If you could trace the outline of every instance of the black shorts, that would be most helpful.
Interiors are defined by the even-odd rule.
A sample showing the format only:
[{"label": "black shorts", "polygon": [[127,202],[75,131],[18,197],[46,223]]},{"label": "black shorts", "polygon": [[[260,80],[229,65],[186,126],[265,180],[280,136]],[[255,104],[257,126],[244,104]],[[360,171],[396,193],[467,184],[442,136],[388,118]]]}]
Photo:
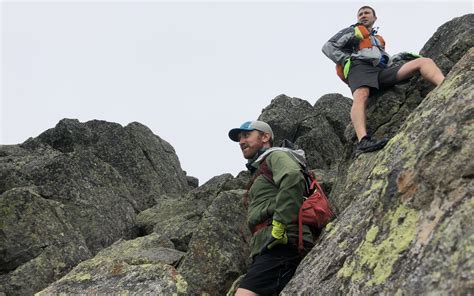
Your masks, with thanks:
[{"label": "black shorts", "polygon": [[357,89],[361,87],[366,86],[370,88],[379,89],[385,87],[394,85],[399,82],[396,77],[398,72],[402,65],[394,65],[387,68],[374,67],[372,64],[362,61],[358,60],[354,60],[351,64],[351,66],[348,74],[347,81],[352,93]]},{"label": "black shorts", "polygon": [[292,278],[302,258],[302,256],[294,246],[286,245],[277,245],[272,249],[261,255],[256,255],[247,273],[238,287],[246,289],[261,295],[278,295]]}]

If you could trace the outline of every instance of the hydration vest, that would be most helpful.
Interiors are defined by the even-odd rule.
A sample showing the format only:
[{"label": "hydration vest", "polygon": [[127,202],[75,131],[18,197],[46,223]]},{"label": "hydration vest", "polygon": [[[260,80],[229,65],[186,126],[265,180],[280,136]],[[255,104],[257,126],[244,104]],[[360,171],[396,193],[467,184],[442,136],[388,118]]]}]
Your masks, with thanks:
[{"label": "hydration vest", "polygon": [[[385,48],[385,42],[382,36],[378,35],[373,35],[368,31],[366,27],[362,25],[359,25],[354,27],[355,34],[356,38],[361,39],[358,46],[358,50],[361,50],[365,48],[372,48],[373,46],[377,46]],[[348,62],[349,64],[345,70],[346,65],[336,64],[336,72],[340,79],[346,83],[347,83],[347,75],[349,71],[350,65],[350,60]],[[371,39],[371,34],[375,38]],[[373,32],[376,33],[376,31]]]}]

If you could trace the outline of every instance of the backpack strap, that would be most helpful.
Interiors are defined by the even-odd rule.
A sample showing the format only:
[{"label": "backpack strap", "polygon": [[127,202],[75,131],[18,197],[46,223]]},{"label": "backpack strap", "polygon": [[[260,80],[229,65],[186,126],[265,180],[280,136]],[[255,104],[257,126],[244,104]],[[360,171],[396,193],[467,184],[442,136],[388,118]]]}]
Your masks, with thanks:
[{"label": "backpack strap", "polygon": [[384,38],[380,35],[375,35],[375,36],[378,40],[380,43],[382,48],[385,49],[385,42]]},{"label": "backpack strap", "polygon": [[260,162],[260,164],[257,170],[252,178],[249,182],[246,187],[247,192],[248,192],[257,178],[261,175],[263,175],[263,176],[267,181],[276,186],[276,185],[273,179],[273,174],[271,170],[269,168],[266,162],[266,157],[268,156],[265,156]]},{"label": "backpack strap", "polygon": [[246,187],[246,192],[244,196],[243,202],[245,207],[248,208],[248,194],[250,190],[250,189],[257,178],[261,175],[269,182],[275,186],[277,186],[276,185],[273,179],[273,175],[272,171],[268,168],[268,166],[266,162],[266,157],[268,156],[265,156],[260,162],[259,168],[257,170],[252,178],[249,182]]},{"label": "backpack strap", "polygon": [[304,251],[303,234],[303,230],[302,215],[302,211],[303,207],[301,205],[299,210],[298,217],[298,249],[301,253],[302,252]]}]

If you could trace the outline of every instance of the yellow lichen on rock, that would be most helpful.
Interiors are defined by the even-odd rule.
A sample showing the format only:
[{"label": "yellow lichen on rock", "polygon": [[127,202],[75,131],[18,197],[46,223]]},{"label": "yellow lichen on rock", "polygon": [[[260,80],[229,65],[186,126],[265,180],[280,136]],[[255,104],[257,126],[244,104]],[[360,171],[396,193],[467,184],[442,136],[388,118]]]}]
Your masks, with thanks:
[{"label": "yellow lichen on rock", "polygon": [[[366,285],[369,286],[377,285],[384,282],[390,276],[393,266],[403,251],[407,250],[410,244],[415,237],[417,223],[419,219],[419,214],[416,210],[410,209],[401,204],[395,211],[389,211],[383,221],[381,231],[378,226],[373,226],[367,233],[365,239],[356,251],[356,256],[351,260],[346,261],[344,265],[338,273],[338,277],[351,277],[352,280],[358,282],[368,279]],[[382,240],[377,243],[377,236]],[[382,234],[383,229],[388,229]]]}]

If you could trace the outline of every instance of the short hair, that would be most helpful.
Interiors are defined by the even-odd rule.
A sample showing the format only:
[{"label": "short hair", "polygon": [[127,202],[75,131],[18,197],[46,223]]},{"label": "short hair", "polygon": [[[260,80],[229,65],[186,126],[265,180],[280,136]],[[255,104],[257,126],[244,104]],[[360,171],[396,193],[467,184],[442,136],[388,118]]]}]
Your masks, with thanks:
[{"label": "short hair", "polygon": [[357,15],[360,11],[361,10],[367,8],[371,10],[372,10],[374,16],[376,17],[376,13],[374,9],[372,7],[368,6],[363,6],[360,8],[359,9],[357,13]]}]

